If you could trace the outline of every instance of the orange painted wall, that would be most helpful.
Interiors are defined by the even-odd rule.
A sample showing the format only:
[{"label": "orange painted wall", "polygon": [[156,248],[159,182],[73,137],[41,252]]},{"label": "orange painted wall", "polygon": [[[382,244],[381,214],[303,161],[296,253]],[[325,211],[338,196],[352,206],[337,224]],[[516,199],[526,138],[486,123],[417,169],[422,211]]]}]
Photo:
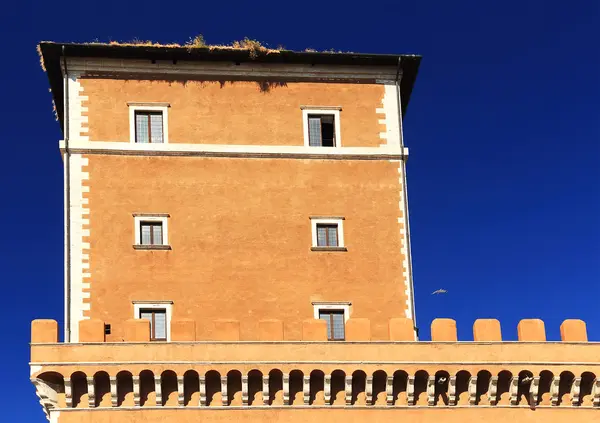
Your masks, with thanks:
[{"label": "orange painted wall", "polygon": [[80,82],[88,99],[84,105],[89,108],[89,139],[93,141],[129,141],[129,119],[128,102],[169,102],[169,143],[277,145],[303,146],[303,124],[301,106],[342,106],[341,118],[342,146],[367,147],[378,147],[382,142],[378,134],[385,131],[385,126],[377,122],[384,116],[376,114],[376,109],[382,107],[384,87],[378,84],[308,83],[289,83],[274,86],[266,91],[261,89],[258,83],[243,81],[222,83],[215,81],[149,81],[82,78]]},{"label": "orange painted wall", "polygon": [[[107,341],[121,341],[123,321],[133,317],[133,300],[173,300],[173,318],[191,318],[196,321],[197,339],[211,339],[212,319],[229,318],[241,321],[241,339],[257,340],[259,319],[274,318],[285,321],[285,339],[301,339],[301,320],[313,317],[312,301],[352,301],[352,316],[371,318],[373,339],[388,339],[388,319],[404,314],[406,302],[400,245],[398,162],[353,160],[243,159],[180,157],[145,157],[89,155],[89,171],[91,306],[90,316],[111,323],[113,330]],[[169,239],[172,251],[134,251],[134,212],[169,212]],[[310,215],[344,216],[344,235],[348,252],[311,252]]]},{"label": "orange painted wall", "polygon": [[121,411],[61,412],[59,423],[109,423],[125,421],[155,423],[169,421],[175,421],[184,423],[201,421],[206,422],[217,422],[234,421],[242,423],[274,422],[303,423],[307,421],[342,421],[350,423],[362,423],[366,421],[383,422],[409,421],[416,423],[437,423],[441,421],[451,423],[478,422],[501,422],[512,421],[522,423],[569,423],[575,420],[588,423],[600,422],[600,413],[593,409],[563,409],[539,408],[533,411],[526,407],[518,409],[496,408],[444,408],[432,410],[415,409],[381,409],[374,408],[358,410],[338,409],[299,409],[239,410],[235,411],[221,410],[184,410]]}]

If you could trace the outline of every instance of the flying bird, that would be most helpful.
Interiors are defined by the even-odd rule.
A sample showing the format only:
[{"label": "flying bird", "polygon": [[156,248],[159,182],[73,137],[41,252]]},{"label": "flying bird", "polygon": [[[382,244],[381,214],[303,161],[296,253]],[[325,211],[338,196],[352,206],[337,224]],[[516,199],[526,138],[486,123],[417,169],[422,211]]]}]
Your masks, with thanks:
[{"label": "flying bird", "polygon": [[526,376],[520,381],[521,385],[525,385],[533,381],[533,377],[531,376]]},{"label": "flying bird", "polygon": [[447,381],[447,377],[440,377],[438,380],[438,384],[441,385],[442,385]]},{"label": "flying bird", "polygon": [[447,290],[443,289],[439,289],[435,291],[430,295],[444,294],[447,293]]}]

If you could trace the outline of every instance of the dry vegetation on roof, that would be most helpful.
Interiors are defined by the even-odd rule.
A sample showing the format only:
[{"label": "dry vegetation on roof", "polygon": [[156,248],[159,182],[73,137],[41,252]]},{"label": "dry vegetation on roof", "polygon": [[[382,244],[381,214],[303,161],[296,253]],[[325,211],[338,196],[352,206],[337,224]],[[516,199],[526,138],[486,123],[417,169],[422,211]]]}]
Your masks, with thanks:
[{"label": "dry vegetation on roof", "polygon": [[[268,54],[279,53],[286,50],[284,46],[278,44],[277,48],[271,48],[257,40],[246,37],[241,40],[234,41],[229,44],[208,44],[202,34],[198,35],[188,40],[185,44],[173,43],[168,43],[164,44],[154,41],[135,38],[129,41],[116,41],[102,42],[97,39],[83,44],[93,46],[93,45],[106,46],[136,46],[149,47],[172,48],[178,48],[185,47],[191,50],[198,48],[213,50],[247,50],[251,59],[255,59],[261,54],[266,55]],[[46,70],[39,43],[37,49],[40,59],[40,63],[43,70]],[[326,53],[343,53],[342,51],[331,49],[320,51]],[[319,52],[317,49],[307,48],[303,52]]]},{"label": "dry vegetation on roof", "polygon": [[[268,47],[257,40],[245,37],[241,40],[233,42],[229,44],[208,44],[202,34],[198,35],[188,40],[184,45],[176,43],[170,43],[164,44],[157,42],[135,38],[129,41],[124,42],[111,40],[107,43],[97,39],[83,44],[92,46],[96,45],[101,46],[136,46],[147,47],[176,48],[187,47],[190,51],[197,48],[213,50],[247,50],[251,59],[255,59],[260,55],[275,54],[286,50],[283,45],[278,45],[276,49]],[[282,83],[263,81],[258,82],[259,87],[262,92],[268,92],[272,88],[278,86]],[[40,61],[40,65],[45,73],[46,69],[40,45],[39,43],[36,47]],[[326,53],[344,53],[333,49],[320,51]],[[53,98],[53,109],[56,119],[58,120],[57,110]],[[318,52],[318,50],[310,48],[306,48],[303,52]]]}]

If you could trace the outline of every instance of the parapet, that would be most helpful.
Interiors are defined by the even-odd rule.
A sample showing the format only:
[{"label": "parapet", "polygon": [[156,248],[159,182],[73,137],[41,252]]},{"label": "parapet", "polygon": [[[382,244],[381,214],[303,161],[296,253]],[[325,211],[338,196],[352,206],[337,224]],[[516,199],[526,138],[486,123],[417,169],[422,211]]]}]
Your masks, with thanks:
[{"label": "parapet", "polygon": [[[172,319],[171,324],[171,341],[182,342],[207,341],[245,341],[240,335],[240,321],[231,319],[221,319],[213,321],[214,329],[211,339],[196,339],[196,322],[191,319]],[[302,339],[285,339],[284,334],[284,322],[276,319],[266,319],[258,321],[258,341],[327,341],[327,326],[325,320],[307,319],[302,322]],[[497,319],[477,319],[473,325],[473,342],[503,342],[501,326]],[[58,343],[58,323],[54,320],[39,319],[31,322],[31,344]],[[518,342],[546,342],[545,323],[539,319],[522,319],[517,326]],[[431,324],[431,342],[458,342],[456,320],[445,318],[437,318]],[[367,342],[372,340],[370,320],[365,318],[351,318],[345,324],[345,341]],[[403,318],[391,318],[389,322],[388,339],[377,339],[381,341],[415,341],[413,323],[411,319]],[[123,342],[150,342],[150,327],[148,321],[141,319],[130,319],[123,322],[124,332]],[[80,343],[97,343],[105,341],[104,322],[98,319],[90,319],[79,322]],[[561,341],[583,343],[588,341],[586,323],[577,319],[567,319],[560,326]]]},{"label": "parapet", "polygon": [[[279,320],[269,319],[258,322],[258,340],[240,339],[240,322],[236,320],[218,320],[211,323],[215,332],[210,340],[196,339],[196,323],[189,319],[171,320],[170,342],[150,342],[150,322],[141,318],[124,321],[123,342],[97,342],[103,339],[104,322],[91,319],[80,324],[80,344],[57,345],[58,331],[56,321],[38,320],[32,322],[30,377],[46,410],[55,409],[114,407],[170,407],[249,406],[254,402],[262,406],[313,405],[431,407],[438,405],[468,407],[509,407],[529,413],[529,408],[558,406],[573,410],[600,409],[600,344],[587,342],[585,323],[579,320],[566,320],[561,326],[562,343],[547,343],[544,323],[536,319],[522,320],[518,326],[519,342],[502,342],[500,323],[493,319],[479,319],[473,325],[474,342],[458,342],[456,323],[453,319],[435,319],[431,325],[431,342],[415,342],[412,319],[394,318],[389,321],[389,339],[372,342],[371,321],[364,318],[351,318],[346,323],[345,341],[327,342],[327,325],[325,320],[309,319],[302,321],[302,339],[284,339],[284,323]],[[587,415],[580,413],[574,421],[590,421]],[[460,421],[475,420],[482,414],[476,414]]]}]

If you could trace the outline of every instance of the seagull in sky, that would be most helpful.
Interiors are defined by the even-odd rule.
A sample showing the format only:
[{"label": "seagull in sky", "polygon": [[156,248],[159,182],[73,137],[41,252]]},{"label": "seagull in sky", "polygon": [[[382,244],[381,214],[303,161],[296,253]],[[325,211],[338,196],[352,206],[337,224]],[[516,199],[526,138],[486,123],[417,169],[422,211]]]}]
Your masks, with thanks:
[{"label": "seagull in sky", "polygon": [[434,295],[443,294],[447,293],[447,290],[443,289],[439,289],[435,291],[430,295]]}]

